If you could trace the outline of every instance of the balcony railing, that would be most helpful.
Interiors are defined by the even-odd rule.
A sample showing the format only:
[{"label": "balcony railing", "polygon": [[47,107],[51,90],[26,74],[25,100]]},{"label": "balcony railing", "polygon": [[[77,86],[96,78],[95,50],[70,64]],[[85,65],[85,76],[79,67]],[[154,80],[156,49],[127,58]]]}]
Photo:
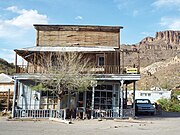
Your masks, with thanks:
[{"label": "balcony railing", "polygon": [[[99,66],[91,68],[90,71],[93,74],[137,74],[139,73],[139,69],[135,67],[131,66],[123,66],[123,69],[121,66],[113,65],[108,65],[104,66]],[[47,73],[47,72],[46,68],[40,66],[28,65],[17,65],[16,68],[16,73]]]}]

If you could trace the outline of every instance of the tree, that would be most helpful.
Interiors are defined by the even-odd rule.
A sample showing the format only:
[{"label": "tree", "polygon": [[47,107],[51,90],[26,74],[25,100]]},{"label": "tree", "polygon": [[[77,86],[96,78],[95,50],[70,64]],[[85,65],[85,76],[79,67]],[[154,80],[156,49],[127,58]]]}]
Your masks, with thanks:
[{"label": "tree", "polygon": [[44,73],[42,75],[41,79],[37,80],[38,84],[32,88],[35,90],[46,90],[50,91],[55,94],[58,98],[58,108],[60,108],[60,100],[62,99],[66,92],[70,92],[81,91],[87,90],[90,85],[92,79],[93,81],[94,77],[91,73],[91,69],[93,65],[88,58],[84,57],[83,54],[72,52],[65,53],[59,52],[55,52],[51,53],[47,53],[49,54],[42,53],[37,56],[36,63],[38,65],[44,69]]}]

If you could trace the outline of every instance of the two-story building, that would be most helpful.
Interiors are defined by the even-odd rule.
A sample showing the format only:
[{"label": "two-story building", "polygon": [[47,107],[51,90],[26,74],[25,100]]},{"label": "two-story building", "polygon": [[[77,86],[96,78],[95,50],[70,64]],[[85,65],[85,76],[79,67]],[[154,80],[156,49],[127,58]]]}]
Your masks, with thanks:
[{"label": "two-story building", "polygon": [[[44,72],[43,66],[37,64],[38,56],[44,53],[47,57],[49,53],[57,52],[61,53],[75,52],[80,53],[91,59],[95,64],[95,67],[92,67],[94,72],[93,71],[97,84],[88,90],[84,90],[84,92],[77,93],[73,96],[69,94],[61,101],[61,109],[70,109],[71,105],[73,104],[77,112],[82,111],[85,115],[89,109],[92,113],[91,116],[97,117],[120,118],[127,116],[134,116],[134,106],[129,109],[126,108],[127,104],[127,88],[128,84],[133,83],[134,93],[136,88],[136,81],[140,80],[139,65],[139,54],[138,50],[124,50],[120,48],[120,30],[124,27],[118,26],[101,26],[79,25],[34,25],[37,34],[36,37],[36,46],[30,47],[29,48],[15,49],[16,55],[15,63],[16,63],[15,88],[14,96],[13,117],[50,117],[50,111],[57,108],[57,97],[48,91],[36,91],[32,90],[32,86],[35,85],[34,79],[41,77]],[[130,53],[137,53],[137,59],[134,61],[130,60],[126,61],[126,56]],[[21,57],[26,64],[21,65],[17,64],[17,54]],[[46,56],[42,58],[46,60]]]}]

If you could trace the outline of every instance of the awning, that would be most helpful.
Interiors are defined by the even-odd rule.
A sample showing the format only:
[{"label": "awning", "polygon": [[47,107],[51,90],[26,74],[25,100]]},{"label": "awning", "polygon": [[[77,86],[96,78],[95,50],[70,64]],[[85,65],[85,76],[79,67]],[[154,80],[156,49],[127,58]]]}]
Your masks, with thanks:
[{"label": "awning", "polygon": [[35,47],[24,48],[20,49],[15,49],[15,52],[22,51],[38,52],[109,52],[113,51],[112,52],[116,50],[114,49],[118,49],[113,47],[98,46],[94,47],[96,46],[90,47],[81,47],[83,46],[77,47],[56,47],[58,46],[54,47],[51,47],[47,46],[49,47],[41,46],[43,47],[39,46],[35,46]]},{"label": "awning", "polygon": [[77,47],[67,47],[51,46],[53,47],[46,46],[48,47],[42,46],[36,46],[34,47],[33,47],[18,49],[13,50],[20,56],[26,59],[26,60],[31,57],[32,57],[34,53],[52,52],[73,52],[90,53],[96,53],[113,52],[119,48],[112,47],[102,46],[82,47],[83,46]]}]

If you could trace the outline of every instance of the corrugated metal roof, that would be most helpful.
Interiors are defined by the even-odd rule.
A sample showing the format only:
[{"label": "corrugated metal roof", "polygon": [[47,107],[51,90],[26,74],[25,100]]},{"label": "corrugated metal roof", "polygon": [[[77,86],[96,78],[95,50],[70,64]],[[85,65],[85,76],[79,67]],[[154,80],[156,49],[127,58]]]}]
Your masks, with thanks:
[{"label": "corrugated metal roof", "polygon": [[3,73],[1,73],[0,76],[0,83],[13,83],[14,80],[8,75],[7,75]]},{"label": "corrugated metal roof", "polygon": [[81,47],[83,46],[79,47],[56,47],[58,46],[54,47],[51,47],[47,46],[49,47],[41,46],[36,46],[34,47],[25,48],[19,49],[14,50],[17,51],[24,51],[39,52],[106,52],[115,51],[115,47],[109,47],[101,46],[97,47],[96,45],[96,47],[92,46],[94,47]]}]

